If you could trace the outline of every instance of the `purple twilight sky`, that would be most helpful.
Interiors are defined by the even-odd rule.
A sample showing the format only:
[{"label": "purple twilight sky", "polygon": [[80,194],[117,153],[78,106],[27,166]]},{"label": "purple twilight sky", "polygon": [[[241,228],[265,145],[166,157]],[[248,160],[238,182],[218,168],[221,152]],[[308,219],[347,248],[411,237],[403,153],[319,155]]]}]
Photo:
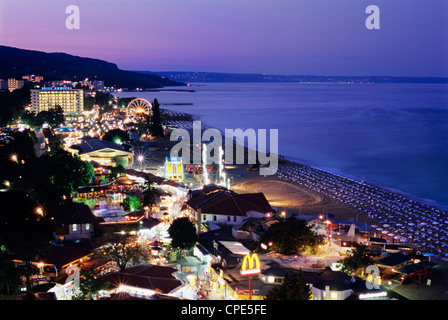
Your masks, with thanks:
[{"label": "purple twilight sky", "polygon": [[[127,70],[228,72],[245,73],[339,75],[448,76],[448,0],[442,0],[126,0],[39,0],[0,0],[0,44],[22,48],[50,52],[64,52],[76,55],[106,60],[117,64],[119,68]],[[368,16],[365,12],[368,5],[377,5],[380,10],[380,30],[368,30],[364,24]],[[66,29],[65,22],[68,16],[64,11],[68,5],[78,5],[80,12],[80,29]]]}]

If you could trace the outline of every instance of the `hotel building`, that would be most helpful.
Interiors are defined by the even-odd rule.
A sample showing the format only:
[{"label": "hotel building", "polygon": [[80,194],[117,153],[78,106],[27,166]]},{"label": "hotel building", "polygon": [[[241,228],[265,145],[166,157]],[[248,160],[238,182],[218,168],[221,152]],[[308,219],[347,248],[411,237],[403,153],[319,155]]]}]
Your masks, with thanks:
[{"label": "hotel building", "polygon": [[17,89],[21,89],[24,85],[24,80],[18,80],[14,78],[10,78],[6,79],[0,79],[0,89],[2,90],[6,90],[13,91]]},{"label": "hotel building", "polygon": [[31,101],[32,111],[37,114],[39,112],[48,110],[58,105],[61,107],[67,120],[77,120],[82,115],[83,107],[83,89],[74,89],[70,87],[43,87],[40,89],[31,89]]}]

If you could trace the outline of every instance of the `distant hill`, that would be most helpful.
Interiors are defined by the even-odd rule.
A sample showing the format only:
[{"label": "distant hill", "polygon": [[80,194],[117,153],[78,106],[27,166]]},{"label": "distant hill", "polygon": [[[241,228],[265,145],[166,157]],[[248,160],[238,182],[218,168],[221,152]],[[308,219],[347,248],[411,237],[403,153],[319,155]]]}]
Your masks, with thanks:
[{"label": "distant hill", "polygon": [[258,74],[219,73],[203,72],[162,72],[136,71],[146,74],[154,74],[165,77],[174,81],[179,81],[187,83],[202,82],[300,82],[304,83],[309,82],[326,82],[339,83],[337,82],[354,83],[448,83],[448,78],[434,77],[402,77],[380,76],[330,76],[308,75],[280,75]]},{"label": "distant hill", "polygon": [[103,80],[106,86],[116,86],[122,88],[127,88],[131,90],[137,88],[158,88],[166,86],[176,86],[185,84],[166,79],[154,74],[146,74],[129,71],[120,70],[117,65],[103,60],[75,56],[64,53],[49,53],[38,51],[28,50],[5,46],[0,45],[0,78],[6,78],[13,77],[20,78],[26,74],[34,74],[44,76],[44,81],[61,80],[69,80],[73,81],[82,80],[89,77],[89,80]]}]

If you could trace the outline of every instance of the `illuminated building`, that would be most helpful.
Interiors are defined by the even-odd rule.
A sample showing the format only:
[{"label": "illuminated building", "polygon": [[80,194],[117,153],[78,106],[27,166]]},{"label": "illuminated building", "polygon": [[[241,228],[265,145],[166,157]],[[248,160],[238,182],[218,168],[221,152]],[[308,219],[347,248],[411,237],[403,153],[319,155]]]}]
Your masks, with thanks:
[{"label": "illuminated building", "polygon": [[130,165],[134,162],[134,154],[123,146],[115,143],[94,138],[81,143],[76,145],[71,145],[68,149],[71,153],[79,156],[81,160],[90,162],[94,161],[101,165],[105,165],[116,166],[116,160],[121,161],[124,165],[126,167]]},{"label": "illuminated building", "polygon": [[[201,223],[222,223],[230,225],[238,225],[248,218],[257,218],[264,217],[267,213],[272,214],[273,210],[263,193],[254,193],[238,194],[232,191],[216,185],[207,185],[201,190],[196,190],[190,194],[190,198],[186,203],[189,213],[198,220],[200,217]],[[198,218],[198,209],[201,209],[201,214]]]},{"label": "illuminated building", "polygon": [[184,172],[182,158],[180,157],[166,157],[165,163],[164,176],[167,179],[175,181],[183,181],[184,179]]},{"label": "illuminated building", "polygon": [[14,90],[22,88],[24,84],[24,80],[18,80],[14,78],[10,78],[6,79],[1,79],[1,83],[0,85],[1,89],[7,89],[10,91],[14,91]]},{"label": "illuminated building", "polygon": [[66,118],[75,120],[82,115],[84,102],[83,99],[83,89],[74,89],[70,87],[44,87],[40,89],[31,89],[31,101],[32,111],[37,114],[42,111],[46,111],[57,106],[61,107]]},{"label": "illuminated building", "polygon": [[29,74],[22,76],[22,79],[26,80],[30,82],[36,82],[38,83],[44,80],[43,76],[36,75],[32,74]]}]

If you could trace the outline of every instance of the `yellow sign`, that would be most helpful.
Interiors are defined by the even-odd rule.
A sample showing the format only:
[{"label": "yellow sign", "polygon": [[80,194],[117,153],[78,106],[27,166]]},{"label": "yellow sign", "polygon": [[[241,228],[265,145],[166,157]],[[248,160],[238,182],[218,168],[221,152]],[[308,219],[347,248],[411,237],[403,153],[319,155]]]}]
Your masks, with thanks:
[{"label": "yellow sign", "polygon": [[251,254],[253,255],[248,254],[245,256],[242,262],[241,270],[240,271],[241,275],[253,275],[260,274],[261,272],[260,261],[257,254]]}]

